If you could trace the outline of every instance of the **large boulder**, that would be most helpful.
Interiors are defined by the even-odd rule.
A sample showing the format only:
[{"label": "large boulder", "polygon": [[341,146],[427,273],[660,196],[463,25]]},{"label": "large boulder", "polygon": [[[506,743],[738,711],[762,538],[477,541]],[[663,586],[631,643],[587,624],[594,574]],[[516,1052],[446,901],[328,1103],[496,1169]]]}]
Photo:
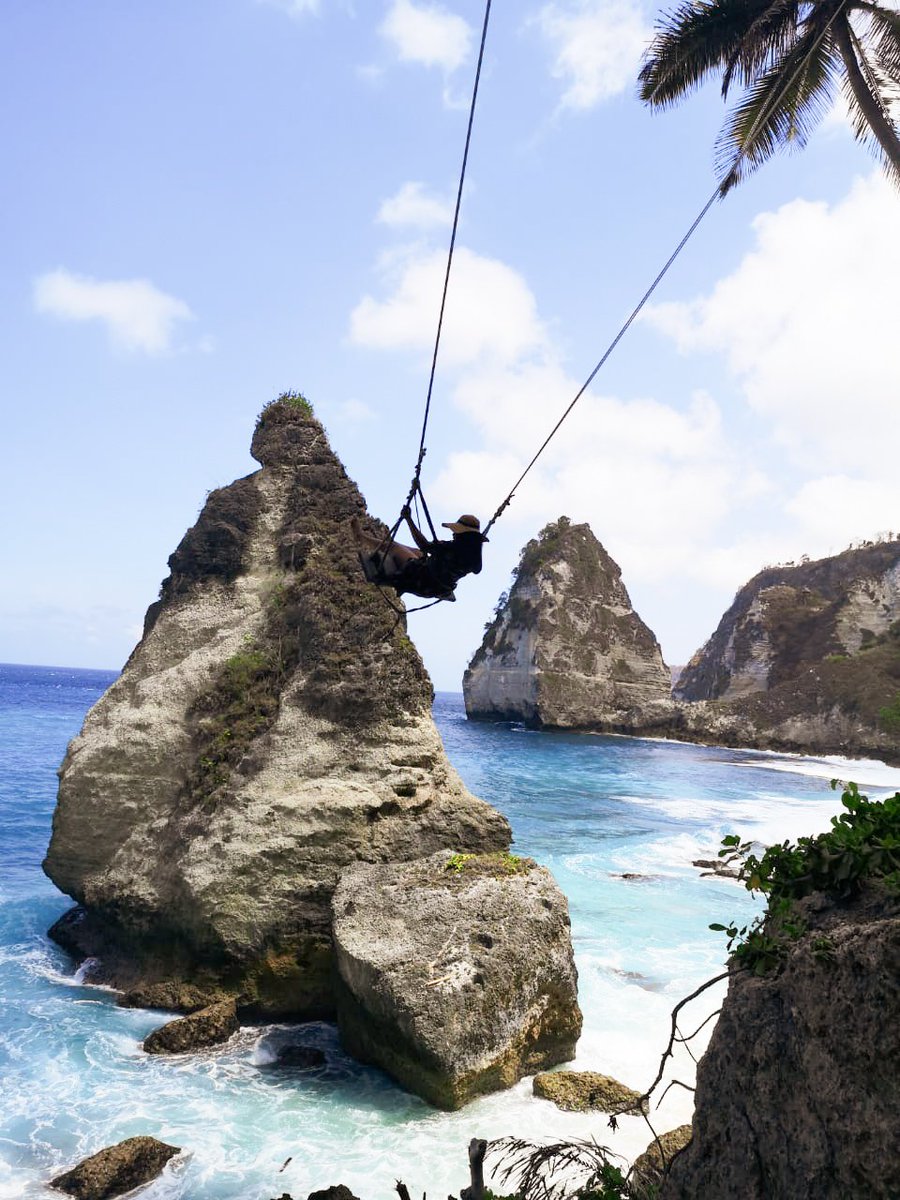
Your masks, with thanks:
[{"label": "large boulder", "polygon": [[215,1004],[168,1023],[153,1032],[144,1039],[143,1048],[146,1053],[153,1055],[187,1053],[226,1042],[239,1028],[234,999]]},{"label": "large boulder", "polygon": [[574,524],[562,516],[524,547],[508,596],[503,597],[479,647],[465,672],[463,685],[467,714],[473,718],[514,719],[545,727],[580,728],[616,728],[633,720],[634,710],[656,705],[670,709],[671,677],[654,634],[633,610],[620,570],[586,524]]},{"label": "large boulder", "polygon": [[639,1196],[646,1195],[654,1198],[662,1184],[666,1170],[670,1168],[676,1155],[682,1151],[690,1142],[692,1137],[692,1127],[688,1123],[663,1133],[653,1140],[633,1163],[629,1179],[633,1189]]},{"label": "large boulder", "polygon": [[647,1107],[641,1093],[608,1076],[592,1071],[561,1071],[537,1074],[533,1081],[533,1092],[535,1096],[551,1101],[563,1110],[580,1112],[597,1111],[613,1114],[646,1113]]},{"label": "large boulder", "polygon": [[502,853],[474,855],[444,852],[418,862],[398,865],[357,865],[345,871],[333,899],[335,948],[339,980],[338,1022],[344,1044],[357,1058],[374,1063],[438,1107],[454,1110],[477,1095],[514,1084],[519,1078],[572,1058],[581,1027],[566,900],[548,872],[530,861]]},{"label": "large boulder", "polygon": [[84,1160],[75,1167],[52,1180],[52,1186],[80,1200],[111,1200],[149,1182],[158,1176],[168,1161],[180,1152],[179,1148],[162,1142],[152,1137],[142,1136],[127,1139],[113,1146],[104,1149]]},{"label": "large boulder", "polygon": [[807,929],[791,946],[781,970],[760,976],[734,969],[719,1020],[698,1069],[692,1142],[674,1161],[660,1200],[691,1200],[709,1196],[721,1200],[825,1200],[895,1200],[900,1194],[900,1086],[900,897],[882,885],[869,884],[853,901],[829,901],[817,894],[799,903],[798,924]]},{"label": "large boulder", "polygon": [[432,687],[421,660],[386,597],[363,578],[350,534],[349,520],[356,515],[370,532],[383,533],[328,444],[326,433],[303,398],[288,394],[263,409],[251,448],[262,469],[209,495],[200,516],[169,559],[170,573],[147,615],[144,634],[118,679],[87,716],[64,759],[45,872],[79,904],[51,932],[74,956],[100,958],[89,977],[154,998],[231,995],[249,1016],[305,1018],[333,1014],[330,897],[341,871],[354,862],[395,862],[421,858],[447,846],[463,851],[506,850],[511,836],[505,818],[466,790],[447,759],[431,715]]}]

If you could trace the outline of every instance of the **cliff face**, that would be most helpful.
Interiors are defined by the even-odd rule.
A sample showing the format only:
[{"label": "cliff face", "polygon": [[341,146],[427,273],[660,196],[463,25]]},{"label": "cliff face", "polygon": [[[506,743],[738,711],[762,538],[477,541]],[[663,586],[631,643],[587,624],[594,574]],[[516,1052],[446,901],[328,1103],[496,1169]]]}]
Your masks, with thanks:
[{"label": "cliff face", "polygon": [[463,686],[468,716],[518,719],[544,726],[597,728],[620,719],[631,709],[670,699],[670,677],[654,635],[633,610],[618,567],[585,524],[575,525],[563,516],[524,548],[509,595],[502,602],[464,676]]},{"label": "cliff face", "polygon": [[696,1200],[697,1196],[726,1200],[846,1200],[850,1197],[891,1200],[900,1195],[900,1157],[897,1153],[897,1131],[900,1127],[900,1023],[900,900],[884,888],[871,885],[853,902],[832,902],[815,895],[802,903],[808,927],[778,974],[758,977],[744,971],[735,973],[707,1051],[698,1068],[692,1143],[674,1161],[659,1200]]},{"label": "cliff face", "polygon": [[766,568],[741,588],[710,640],[688,663],[675,686],[676,697],[688,700],[731,699],[770,689],[799,675],[809,664],[818,664],[829,655],[853,655],[885,634],[900,617],[900,539],[846,552],[836,556],[795,566]]},{"label": "cliff face", "polygon": [[797,566],[765,569],[741,589],[713,635],[682,672],[674,691],[679,700],[712,702],[684,707],[676,717],[692,736],[744,745],[819,753],[873,754],[897,761],[900,750],[900,539]]},{"label": "cliff face", "polygon": [[308,1016],[333,1010],[330,899],[340,873],[348,863],[407,861],[446,848],[485,852],[507,848],[510,834],[504,817],[468,793],[447,760],[430,712],[432,687],[419,657],[383,596],[362,578],[347,524],[355,514],[375,533],[384,529],[366,516],[364,500],[328,445],[324,431],[300,397],[285,397],[263,410],[251,449],[262,470],[210,495],[200,517],[170,558],[170,574],[147,615],[145,632],[120,677],[88,715],[61,768],[59,798],[44,870],[80,907],[55,926],[54,936],[75,954],[101,956],[100,977],[119,986],[183,980],[237,996],[244,1012]]}]

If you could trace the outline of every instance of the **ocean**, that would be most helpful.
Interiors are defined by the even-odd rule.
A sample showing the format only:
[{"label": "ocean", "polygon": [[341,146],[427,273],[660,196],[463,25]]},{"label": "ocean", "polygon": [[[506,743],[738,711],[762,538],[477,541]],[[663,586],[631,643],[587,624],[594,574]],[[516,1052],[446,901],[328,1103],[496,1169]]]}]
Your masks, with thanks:
[{"label": "ocean", "polygon": [[[273,1071],[274,1047],[292,1034],[286,1025],[243,1029],[224,1047],[176,1059],[149,1058],[140,1049],[141,1040],[166,1018],[160,1013],[116,1008],[113,992],[83,985],[75,965],[46,939],[45,930],[70,905],[41,872],[55,800],[56,770],[85,713],[115,676],[109,672],[6,665],[0,673],[0,1200],[50,1196],[44,1186],[52,1176],[102,1147],[136,1134],[151,1134],[184,1150],[141,1200],[270,1200],[287,1192],[301,1200],[311,1191],[343,1182],[364,1200],[390,1200],[398,1178],[415,1194],[444,1196],[467,1183],[466,1145],[471,1137],[594,1138],[631,1160],[651,1138],[640,1118],[623,1118],[614,1133],[601,1115],[566,1114],[531,1094],[530,1080],[450,1115],[438,1112],[400,1090],[385,1075],[344,1057],[334,1028],[322,1022],[306,1027],[303,1040],[325,1050],[326,1064],[309,1072]],[[900,771],[876,763],[765,754],[642,739],[531,732],[518,727],[466,722],[461,695],[438,694],[434,713],[451,760],[470,789],[502,810],[513,824],[516,852],[533,856],[551,869],[569,900],[585,1025],[574,1068],[601,1071],[641,1090],[653,1080],[667,1037],[672,1006],[724,965],[724,941],[708,924],[753,917],[757,902],[730,879],[703,878],[692,860],[715,857],[722,837],[731,831],[764,843],[821,831],[840,806],[830,778],[854,779],[870,796],[883,796],[900,788]],[[673,1087],[651,1119],[660,1133],[690,1119],[693,1098],[685,1088]],[[722,1000],[720,988],[707,993],[685,1014],[684,1029],[693,1030]],[[690,1084],[695,1065],[682,1050],[669,1076]]]}]

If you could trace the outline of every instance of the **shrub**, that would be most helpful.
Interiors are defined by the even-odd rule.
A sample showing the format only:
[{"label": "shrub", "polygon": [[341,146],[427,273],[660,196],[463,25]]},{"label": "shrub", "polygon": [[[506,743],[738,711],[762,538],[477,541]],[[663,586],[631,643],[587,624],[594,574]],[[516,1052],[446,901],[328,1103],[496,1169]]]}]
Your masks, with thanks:
[{"label": "shrub", "polygon": [[[845,811],[831,820],[831,829],[815,837],[801,837],[796,844],[788,841],[769,847],[761,857],[752,852],[750,843],[742,843],[736,834],[723,839],[719,857],[740,862],[739,876],[748,890],[767,896],[767,910],[749,926],[713,924],[709,928],[726,933],[733,961],[761,975],[782,962],[790,942],[804,934],[806,927],[795,908],[795,902],[817,891],[835,900],[855,896],[866,879],[883,879],[891,889],[900,888],[900,792],[879,802],[860,794],[856,783],[845,784],[841,799]],[[829,947],[819,944],[816,957],[827,962]],[[840,781],[832,780],[832,788],[836,788]]]}]

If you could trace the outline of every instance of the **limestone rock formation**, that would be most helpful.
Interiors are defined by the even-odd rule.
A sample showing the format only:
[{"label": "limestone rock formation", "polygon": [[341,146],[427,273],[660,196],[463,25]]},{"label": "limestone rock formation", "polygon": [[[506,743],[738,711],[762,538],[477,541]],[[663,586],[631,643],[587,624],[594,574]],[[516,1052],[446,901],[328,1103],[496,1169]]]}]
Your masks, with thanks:
[{"label": "limestone rock formation", "polygon": [[900,1124],[900,952],[900,898],[883,885],[869,884],[855,900],[836,902],[815,894],[798,904],[809,930],[792,946],[781,972],[757,976],[745,971],[733,972],[718,1023],[698,1069],[692,1142],[673,1163],[659,1200],[691,1200],[707,1196],[722,1200],[846,1200],[850,1197],[893,1200],[900,1195],[900,1155],[896,1150]]},{"label": "limestone rock formation", "polygon": [[226,1042],[239,1028],[234,999],[215,1004],[170,1022],[153,1032],[144,1039],[143,1048],[147,1054],[168,1054],[185,1053]]},{"label": "limestone rock formation", "polygon": [[179,1148],[163,1143],[152,1137],[142,1136],[127,1139],[89,1157],[70,1170],[52,1180],[52,1186],[80,1200],[111,1200],[149,1182],[159,1174],[168,1161],[180,1152]]},{"label": "limestone rock formation", "polygon": [[546,869],[504,853],[472,856],[442,853],[414,863],[378,866],[358,865],[345,871],[333,898],[336,959],[340,979],[338,1021],[343,1041],[353,1055],[382,1067],[405,1085],[443,1109],[455,1109],[479,1094],[509,1086],[523,1076],[572,1058],[581,1027],[566,900]]},{"label": "limestone rock formation", "polygon": [[638,1195],[645,1194],[656,1196],[663,1180],[665,1170],[673,1162],[675,1155],[685,1148],[690,1142],[692,1137],[692,1127],[688,1123],[660,1134],[658,1138],[650,1143],[644,1152],[634,1161],[630,1175],[630,1183]]},{"label": "limestone rock formation", "polygon": [[668,707],[671,676],[663,661],[658,641],[633,610],[618,567],[585,524],[575,525],[562,516],[524,547],[508,596],[501,599],[497,612],[464,676],[463,687],[468,716],[520,720],[537,726],[571,728],[617,728],[636,709],[661,703]]},{"label": "limestone rock formation", "polygon": [[900,538],[851,550],[823,560],[763,570],[741,589],[711,638],[684,669],[675,687],[675,698],[711,703],[678,711],[685,735],[736,744],[814,753],[869,754],[900,762]]},{"label": "limestone rock formation", "polygon": [[347,528],[355,514],[372,533],[385,529],[366,515],[363,498],[330,448],[324,430],[302,398],[288,394],[262,411],[251,448],[262,469],[210,494],[199,518],[173,553],[159,599],[148,611],[144,634],[120,677],[92,709],[65,756],[45,871],[79,905],[54,927],[53,936],[77,957],[98,956],[102,964],[89,976],[125,989],[188,984],[208,998],[235,997],[243,1016],[325,1017],[334,1011],[330,899],[339,875],[349,863],[415,860],[440,850],[487,851],[506,849],[511,835],[505,818],[466,791],[446,757],[430,711],[432,688],[420,658],[381,593],[363,579]]},{"label": "limestone rock formation", "polygon": [[551,1101],[563,1110],[580,1112],[597,1111],[609,1113],[646,1112],[647,1106],[640,1093],[609,1076],[590,1071],[562,1071],[537,1074],[533,1081],[533,1092],[535,1096]]}]

